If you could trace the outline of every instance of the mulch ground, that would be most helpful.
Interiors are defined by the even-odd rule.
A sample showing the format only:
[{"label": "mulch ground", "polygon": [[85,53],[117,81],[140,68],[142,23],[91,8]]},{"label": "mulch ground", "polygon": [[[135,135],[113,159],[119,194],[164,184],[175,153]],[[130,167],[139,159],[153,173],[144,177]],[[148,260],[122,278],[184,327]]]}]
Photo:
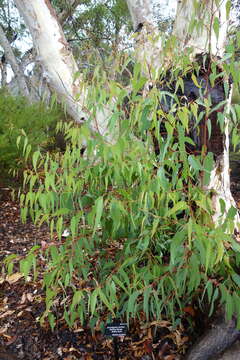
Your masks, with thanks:
[{"label": "mulch ground", "polygon": [[[100,330],[92,334],[88,327],[83,327],[78,324],[72,329],[68,328],[61,315],[62,309],[56,306],[56,311],[59,315],[55,329],[52,332],[47,322],[40,326],[39,319],[45,308],[44,296],[41,281],[34,281],[30,276],[27,282],[19,272],[9,276],[0,273],[0,360],[15,360],[19,359],[30,360],[55,360],[59,359],[72,360],[76,359],[87,360],[124,359],[129,360],[133,359],[150,360],[177,360],[184,359],[184,354],[193,341],[203,332],[208,320],[191,307],[185,309],[185,316],[180,327],[174,329],[169,321],[154,322],[145,327],[138,323],[130,324],[128,334],[123,338],[117,338],[117,344],[113,342],[112,338],[104,335]],[[47,227],[36,228],[31,222],[22,225],[19,214],[19,206],[17,202],[12,201],[6,190],[0,189],[0,263],[8,256],[15,254],[20,258],[27,254],[34,245],[50,241],[50,237]],[[235,195],[240,194],[236,190]]]}]

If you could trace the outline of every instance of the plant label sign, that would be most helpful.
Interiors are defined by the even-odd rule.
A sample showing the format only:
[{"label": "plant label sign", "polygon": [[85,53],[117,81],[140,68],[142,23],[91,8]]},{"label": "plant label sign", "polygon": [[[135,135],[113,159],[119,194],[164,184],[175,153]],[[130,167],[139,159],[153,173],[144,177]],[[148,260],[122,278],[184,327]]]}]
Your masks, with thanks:
[{"label": "plant label sign", "polygon": [[107,324],[105,331],[105,335],[107,336],[118,337],[126,336],[127,332],[127,324],[125,323],[120,323],[112,322],[114,323]]}]

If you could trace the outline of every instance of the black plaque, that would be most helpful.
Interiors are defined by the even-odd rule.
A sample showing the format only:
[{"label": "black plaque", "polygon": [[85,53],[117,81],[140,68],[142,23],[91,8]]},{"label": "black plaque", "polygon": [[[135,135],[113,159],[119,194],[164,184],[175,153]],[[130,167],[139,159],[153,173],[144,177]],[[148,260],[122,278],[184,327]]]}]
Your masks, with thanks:
[{"label": "black plaque", "polygon": [[105,334],[106,336],[119,337],[126,336],[127,332],[127,325],[126,323],[114,322],[107,325],[105,329]]}]

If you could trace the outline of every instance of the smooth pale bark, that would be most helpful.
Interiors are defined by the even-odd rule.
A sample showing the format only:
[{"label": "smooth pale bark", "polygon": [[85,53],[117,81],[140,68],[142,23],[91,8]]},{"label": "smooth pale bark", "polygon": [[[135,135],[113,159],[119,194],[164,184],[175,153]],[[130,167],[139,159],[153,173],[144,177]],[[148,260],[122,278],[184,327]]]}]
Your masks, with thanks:
[{"label": "smooth pale bark", "polygon": [[33,42],[38,55],[38,61],[43,65],[45,72],[45,76],[48,80],[51,88],[59,97],[62,102],[65,102],[67,110],[74,119],[76,121],[80,122],[85,118],[85,114],[76,103],[74,99],[80,86],[79,80],[73,82],[74,74],[79,70],[70,51],[61,27],[57,21],[56,15],[48,1],[42,0],[29,1],[27,0],[15,0],[15,3],[27,26],[32,36]]},{"label": "smooth pale bark", "polygon": [[228,0],[220,0],[218,7],[214,0],[197,1],[189,0],[178,0],[176,20],[174,26],[173,32],[179,41],[178,47],[180,52],[190,47],[192,48],[192,56],[201,53],[209,52],[213,55],[222,57],[224,53],[226,44],[228,23],[226,8]]},{"label": "smooth pale bark", "polygon": [[[10,44],[1,26],[0,27],[0,44],[4,51],[4,54],[6,58],[6,62],[10,64],[13,71],[16,77],[20,91],[24,96],[29,97],[29,92],[26,80],[23,72],[17,61]],[[4,71],[4,67],[3,65],[3,69]],[[4,74],[5,73],[1,74],[4,75]]]},{"label": "smooth pale bark", "polygon": [[[47,85],[46,81],[44,81],[42,74],[39,70],[35,71],[35,67],[39,68],[39,66],[35,66],[33,75],[28,76],[28,86],[31,98],[37,101],[41,100],[48,101],[51,96],[51,92]],[[72,16],[76,8],[83,0],[69,0],[69,2],[65,8],[59,13],[57,17],[60,24],[63,26],[67,19]],[[37,54],[33,47],[22,56],[21,61],[21,68],[24,73],[27,66],[32,63],[37,63],[36,58]],[[11,94],[15,95],[19,93],[18,85],[14,77],[8,85],[6,79],[2,77],[2,86],[7,86]],[[1,72],[3,72],[2,69],[1,67]]]},{"label": "smooth pale bark", "polygon": [[[193,60],[197,54],[208,53],[215,56],[222,57],[224,53],[227,36],[227,31],[228,23],[227,14],[228,0],[224,0],[220,1],[218,7],[214,0],[197,1],[189,0],[179,0],[177,8],[176,19],[174,25],[173,34],[178,40],[178,49],[179,55],[191,47],[191,56]],[[211,173],[210,183],[205,189],[206,191],[213,190],[214,194],[212,198],[213,207],[215,211],[213,218],[215,223],[221,223],[223,222],[227,212],[232,206],[237,207],[230,191],[229,150],[228,118],[225,118],[225,133],[223,146],[224,150],[222,154],[217,156],[214,168]],[[145,58],[149,71],[154,71],[164,65],[160,60],[164,58],[161,55],[161,41],[153,42],[151,38],[147,39],[146,35],[140,33],[136,44],[137,48],[136,52],[137,60]],[[129,8],[135,28],[137,28],[139,23],[145,22],[145,27],[154,29],[153,17],[150,13],[152,10],[148,1],[132,0],[127,0]],[[220,199],[224,200],[225,204],[225,213],[221,214]],[[240,221],[238,213],[235,218],[235,228],[239,228],[238,224]],[[230,106],[232,91],[229,92],[228,104]],[[155,27],[155,39],[159,35]],[[144,53],[149,50],[149,52],[145,57]],[[149,40],[148,44],[144,43]],[[155,63],[157,58],[158,64]],[[214,135],[213,133],[211,139]]]},{"label": "smooth pale bark", "polygon": [[153,13],[152,2],[148,0],[126,0],[130,14],[132,19],[134,31],[136,31],[140,23],[141,24],[153,24]]},{"label": "smooth pale bark", "polygon": [[1,69],[1,87],[6,87],[7,85],[7,64],[5,63],[3,63],[0,65]]},{"label": "smooth pale bark", "polygon": [[[32,1],[26,0],[14,0],[14,1],[30,32],[38,55],[38,60],[42,65],[44,69],[44,75],[52,91],[56,94],[59,101],[63,103],[68,114],[78,123],[83,123],[88,120],[90,115],[85,106],[87,94],[87,89],[81,79],[81,74],[76,78],[78,68],[58,20],[55,12],[48,0],[36,0]],[[115,135],[109,134],[108,126],[108,119],[111,114],[111,110],[105,108],[98,112],[91,122],[90,127],[93,132],[98,132],[106,138],[106,141],[112,142]]]},{"label": "smooth pale bark", "polygon": [[142,69],[147,76],[151,79],[153,75],[153,68],[156,74],[157,71],[162,65],[161,55],[162,45],[160,34],[155,23],[154,22],[152,1],[146,0],[126,0],[133,24],[134,31],[136,31],[136,36],[135,57],[138,62],[142,64]]}]

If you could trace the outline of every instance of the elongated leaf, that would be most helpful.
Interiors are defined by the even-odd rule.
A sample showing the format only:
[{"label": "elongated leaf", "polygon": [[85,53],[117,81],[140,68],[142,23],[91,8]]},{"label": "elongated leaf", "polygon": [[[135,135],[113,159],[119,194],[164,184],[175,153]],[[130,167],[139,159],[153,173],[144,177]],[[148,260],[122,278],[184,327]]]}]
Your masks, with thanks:
[{"label": "elongated leaf", "polygon": [[103,197],[100,197],[96,200],[95,205],[95,222],[93,232],[94,235],[96,231],[101,219],[103,210]]},{"label": "elongated leaf", "polygon": [[97,302],[97,298],[99,294],[99,288],[97,288],[91,293],[90,298],[90,310],[92,315],[94,314],[96,307]]},{"label": "elongated leaf", "polygon": [[34,152],[32,159],[33,166],[35,171],[37,171],[37,163],[39,158],[41,154],[40,151],[35,151],[37,152]]}]

